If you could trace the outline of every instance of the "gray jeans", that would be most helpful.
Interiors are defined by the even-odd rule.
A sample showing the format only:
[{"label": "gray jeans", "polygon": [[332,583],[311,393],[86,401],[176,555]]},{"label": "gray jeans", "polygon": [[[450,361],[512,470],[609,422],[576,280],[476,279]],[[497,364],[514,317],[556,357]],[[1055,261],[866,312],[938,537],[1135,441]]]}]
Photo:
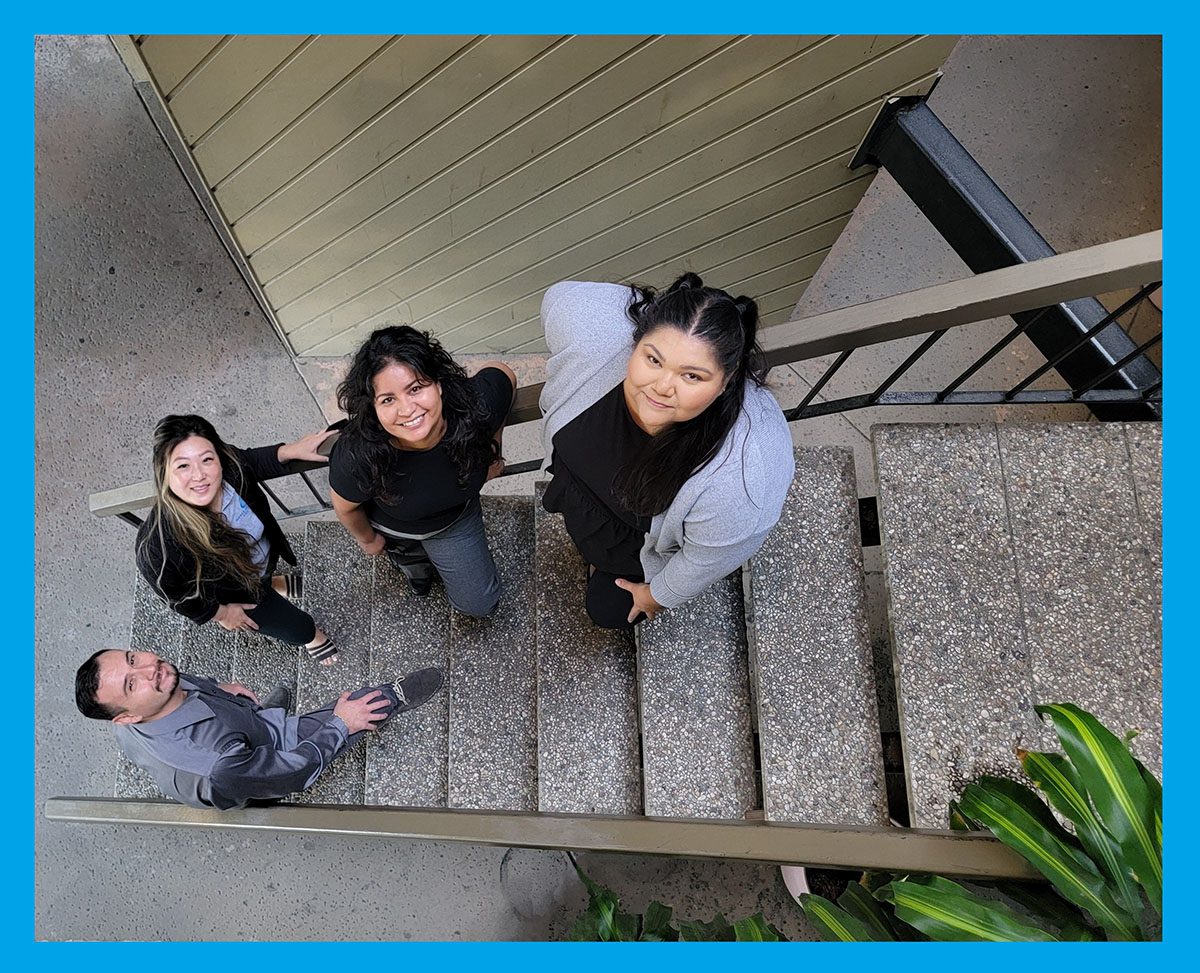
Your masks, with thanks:
[{"label": "gray jeans", "polygon": [[439,533],[421,539],[399,538],[384,534],[389,561],[409,579],[415,582],[427,582],[438,576],[442,578],[450,604],[461,613],[482,617],[491,614],[498,602],[501,589],[498,576],[484,530],[480,502],[477,496],[458,519]]}]

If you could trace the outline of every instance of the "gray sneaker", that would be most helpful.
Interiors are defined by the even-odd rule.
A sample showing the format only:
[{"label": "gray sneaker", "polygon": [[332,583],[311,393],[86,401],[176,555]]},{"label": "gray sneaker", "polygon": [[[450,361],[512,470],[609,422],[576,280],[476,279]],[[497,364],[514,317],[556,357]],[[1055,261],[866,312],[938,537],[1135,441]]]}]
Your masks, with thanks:
[{"label": "gray sneaker", "polygon": [[392,685],[393,690],[399,701],[393,715],[414,709],[431,699],[441,688],[444,682],[444,673],[440,667],[430,667],[413,671]]},{"label": "gray sneaker", "polygon": [[274,688],[261,702],[261,707],[265,709],[274,708],[282,708],[290,713],[292,706],[294,683],[284,682]]}]

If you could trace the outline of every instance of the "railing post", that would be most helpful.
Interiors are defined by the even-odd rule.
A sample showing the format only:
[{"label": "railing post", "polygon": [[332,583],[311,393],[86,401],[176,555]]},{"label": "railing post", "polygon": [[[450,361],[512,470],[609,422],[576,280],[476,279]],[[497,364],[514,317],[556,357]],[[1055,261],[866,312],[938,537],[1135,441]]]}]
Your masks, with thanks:
[{"label": "railing post", "polygon": [[[1053,256],[1056,252],[937,117],[920,95],[890,99],[851,162],[851,168],[866,164],[883,166],[975,274]],[[1106,316],[1106,310],[1095,298],[1086,298],[1058,304],[1026,330],[1029,338],[1048,360],[1057,357]],[[1115,321],[1057,365],[1058,372],[1073,389],[1081,389],[1135,349],[1135,344]],[[1159,379],[1159,371],[1147,357],[1139,355],[1101,384],[1108,389],[1143,389]],[[1094,405],[1090,407],[1099,418],[1111,420],[1141,420],[1159,418],[1158,406],[1145,402],[1132,405]],[[1017,325],[1027,323],[1037,312],[1013,313]]]}]

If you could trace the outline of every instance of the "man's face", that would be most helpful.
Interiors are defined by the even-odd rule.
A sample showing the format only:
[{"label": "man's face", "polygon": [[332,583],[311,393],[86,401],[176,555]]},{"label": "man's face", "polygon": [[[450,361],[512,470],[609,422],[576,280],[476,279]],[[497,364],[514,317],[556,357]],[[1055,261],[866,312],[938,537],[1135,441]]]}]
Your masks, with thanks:
[{"label": "man's face", "polygon": [[99,681],[96,697],[98,702],[119,712],[112,721],[126,724],[151,721],[171,711],[182,701],[183,694],[178,685],[178,669],[153,653],[128,650],[109,650],[98,657]]}]

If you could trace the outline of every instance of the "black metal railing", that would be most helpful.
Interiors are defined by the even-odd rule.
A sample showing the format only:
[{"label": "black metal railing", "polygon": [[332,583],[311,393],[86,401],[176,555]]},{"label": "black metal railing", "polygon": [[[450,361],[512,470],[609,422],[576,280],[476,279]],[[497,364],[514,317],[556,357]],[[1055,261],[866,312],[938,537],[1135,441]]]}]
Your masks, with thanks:
[{"label": "black metal railing", "polygon": [[1111,388],[1112,379],[1131,363],[1140,360],[1163,339],[1161,330],[1116,361],[1108,363],[1070,389],[1035,390],[1028,387],[1085,347],[1091,347],[1092,338],[1133,312],[1162,286],[1159,280],[1143,286],[1134,295],[1009,389],[960,391],[960,387],[1057,305],[1042,308],[1013,328],[939,391],[892,391],[892,387],[951,329],[943,328],[930,332],[914,351],[869,393],[818,401],[814,400],[851,357],[854,347],[840,353],[795,408],[784,411],[788,422],[876,406],[911,406],[964,405],[981,406],[1071,404],[1114,406],[1146,406],[1139,416],[1127,411],[1125,418],[1161,419],[1162,391],[1161,376],[1143,387],[1130,388],[1125,381]]}]

